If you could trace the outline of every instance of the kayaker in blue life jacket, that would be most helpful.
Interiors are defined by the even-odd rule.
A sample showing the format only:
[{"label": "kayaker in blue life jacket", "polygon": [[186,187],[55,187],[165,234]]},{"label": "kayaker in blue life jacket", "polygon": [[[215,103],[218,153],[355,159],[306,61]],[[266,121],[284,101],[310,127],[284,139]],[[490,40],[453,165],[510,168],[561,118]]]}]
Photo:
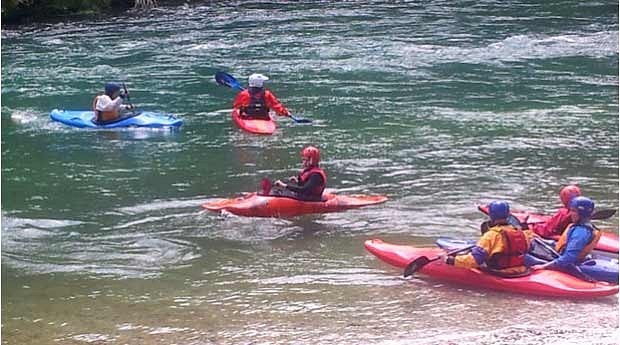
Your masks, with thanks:
[{"label": "kayaker in blue life jacket", "polygon": [[529,270],[525,267],[524,263],[525,255],[528,251],[530,246],[530,242],[534,235],[531,231],[522,231],[509,223],[510,212],[509,205],[506,201],[493,201],[488,205],[490,221],[488,228],[468,254],[453,256],[446,256],[443,258],[446,263],[455,267],[470,268],[480,268],[489,273],[505,277],[513,277],[528,274]]},{"label": "kayaker in blue life jacket", "polygon": [[102,123],[111,122],[120,118],[122,110],[134,108],[130,105],[123,104],[124,99],[129,96],[121,91],[121,85],[113,82],[109,82],[105,84],[105,90],[104,94],[95,96],[95,97],[92,103],[92,107],[95,114],[94,123]]},{"label": "kayaker in blue life jacket", "polygon": [[[289,183],[285,183],[279,179],[273,183],[276,190],[271,193],[273,195],[287,196],[306,201],[321,201],[323,192],[325,188],[327,179],[326,173],[319,167],[320,155],[319,149],[313,146],[306,146],[301,152],[303,168],[300,172],[298,176],[293,176],[289,178]],[[280,193],[284,190],[291,193]]]},{"label": "kayaker in blue life jacket", "polygon": [[594,203],[590,198],[579,196],[572,199],[569,206],[571,219],[573,223],[568,225],[556,244],[556,250],[561,256],[545,264],[537,265],[530,267],[534,270],[543,269],[555,269],[584,278],[578,274],[575,275],[576,265],[583,261],[586,257],[594,248],[598,242],[601,236],[601,232],[592,225],[590,220],[594,210]]}]

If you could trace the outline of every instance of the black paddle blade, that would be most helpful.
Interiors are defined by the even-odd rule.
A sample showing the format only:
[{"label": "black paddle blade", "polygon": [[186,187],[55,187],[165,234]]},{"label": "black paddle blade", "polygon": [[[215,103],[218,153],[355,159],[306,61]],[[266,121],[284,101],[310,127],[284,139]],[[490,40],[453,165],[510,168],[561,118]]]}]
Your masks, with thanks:
[{"label": "black paddle blade", "polygon": [[403,275],[405,278],[410,276],[421,269],[424,266],[430,262],[432,262],[426,256],[422,256],[418,258],[417,258],[408,264],[404,271]]},{"label": "black paddle blade", "polygon": [[311,123],[312,123],[312,120],[304,118],[293,118],[293,117],[291,118],[295,121],[294,122],[302,124]]},{"label": "black paddle blade", "polygon": [[594,212],[591,218],[593,220],[599,220],[611,218],[615,214],[617,210],[615,209],[602,209]]}]

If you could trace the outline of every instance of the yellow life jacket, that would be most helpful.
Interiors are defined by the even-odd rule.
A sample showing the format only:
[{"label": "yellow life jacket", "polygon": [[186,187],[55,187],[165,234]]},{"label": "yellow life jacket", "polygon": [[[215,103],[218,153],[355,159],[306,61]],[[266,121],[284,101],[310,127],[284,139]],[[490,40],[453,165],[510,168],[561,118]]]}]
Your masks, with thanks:
[{"label": "yellow life jacket", "polygon": [[94,97],[92,104],[92,108],[95,114],[96,122],[102,122],[111,121],[117,119],[119,116],[119,112],[114,110],[110,111],[100,111],[96,109],[96,105],[99,97],[101,95],[98,95]]},{"label": "yellow life jacket", "polygon": [[[602,234],[601,231],[587,225],[579,224],[591,230],[592,236],[590,242],[583,248],[578,257],[579,260],[584,260],[587,255],[592,251],[600,239]],[[558,240],[556,244],[556,251],[562,254],[566,247],[568,239],[573,229],[577,224],[571,223],[566,228]]]}]

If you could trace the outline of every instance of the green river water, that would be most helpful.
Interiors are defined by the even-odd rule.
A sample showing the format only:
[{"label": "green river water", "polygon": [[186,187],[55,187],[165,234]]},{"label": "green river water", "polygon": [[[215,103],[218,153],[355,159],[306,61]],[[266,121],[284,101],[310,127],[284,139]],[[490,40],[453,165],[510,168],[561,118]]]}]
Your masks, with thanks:
[{"label": "green river water", "polygon": [[[483,216],[475,207],[501,197],[514,208],[550,213],[559,207],[558,192],[563,184],[575,183],[602,208],[618,208],[618,3],[609,1],[369,1],[277,2],[207,2],[115,16],[2,29],[1,185],[2,237],[2,344],[82,344],[614,344],[619,337],[618,296],[584,301],[529,297],[445,284],[422,277],[404,280],[399,272],[366,252],[362,242],[373,237],[406,244],[433,246],[437,236],[477,237]],[[201,203],[255,190],[262,177],[288,177],[300,167],[299,150],[308,143],[320,146],[331,189],[339,193],[387,194],[386,204],[346,212],[281,219],[246,218],[205,212]],[[126,81],[134,103],[147,110],[174,113],[185,121],[180,130],[135,130],[95,131],[75,129],[49,120],[52,108],[86,109],[107,80]],[[230,112],[234,92],[213,82],[217,70],[226,70],[244,81],[255,71],[270,76],[269,87],[297,116],[313,119],[312,125],[300,125],[279,118],[277,133],[269,137],[245,134],[232,126]],[[596,224],[617,234],[618,216]]]}]

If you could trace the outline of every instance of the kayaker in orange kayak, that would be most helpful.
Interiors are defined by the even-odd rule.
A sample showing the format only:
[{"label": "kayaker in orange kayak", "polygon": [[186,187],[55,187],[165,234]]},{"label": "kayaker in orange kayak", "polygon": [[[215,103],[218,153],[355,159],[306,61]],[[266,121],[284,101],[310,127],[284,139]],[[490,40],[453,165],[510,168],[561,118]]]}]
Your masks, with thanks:
[{"label": "kayaker in orange kayak", "polygon": [[579,187],[575,185],[569,185],[564,187],[560,191],[560,199],[564,206],[557,211],[549,220],[543,223],[532,224],[530,226],[535,233],[543,237],[548,238],[557,235],[561,235],[568,225],[572,222],[570,214],[569,205],[573,198],[581,196],[581,192]]},{"label": "kayaker in orange kayak", "polygon": [[264,82],[270,79],[262,74],[253,74],[249,76],[249,88],[240,92],[236,97],[233,103],[233,108],[239,109],[241,116],[259,119],[269,119],[269,112],[272,108],[279,116],[290,116],[290,113],[288,109],[282,105],[272,92],[264,88]]},{"label": "kayaker in orange kayak", "polygon": [[530,247],[530,240],[534,235],[529,231],[522,231],[509,223],[508,220],[510,213],[509,204],[505,201],[493,201],[488,205],[490,221],[488,228],[468,254],[453,256],[446,256],[443,258],[446,263],[455,267],[470,268],[480,268],[485,271],[494,274],[505,277],[521,276],[530,273],[524,264],[525,255],[528,251]]},{"label": "kayaker in orange kayak", "polygon": [[320,150],[313,146],[307,146],[301,152],[303,168],[300,172],[298,176],[293,176],[289,178],[289,183],[285,183],[280,180],[275,181],[273,185],[275,190],[272,190],[270,194],[275,196],[279,195],[293,197],[300,200],[309,201],[321,201],[323,192],[325,188],[327,179],[326,173],[319,167],[320,155]]},{"label": "kayaker in orange kayak", "polygon": [[113,82],[109,82],[105,84],[105,90],[104,94],[95,96],[92,105],[93,110],[95,114],[94,122],[99,124],[113,121],[119,119],[122,110],[127,109],[132,109],[132,106],[123,104],[124,99],[129,95],[121,91],[121,85]]},{"label": "kayaker in orange kayak", "polygon": [[601,232],[589,222],[594,210],[594,202],[586,197],[579,196],[573,198],[569,205],[571,219],[573,223],[568,225],[556,244],[556,250],[561,256],[547,263],[540,265],[532,266],[531,269],[557,269],[574,275],[576,265],[584,260],[589,253],[594,249],[601,236]]}]

